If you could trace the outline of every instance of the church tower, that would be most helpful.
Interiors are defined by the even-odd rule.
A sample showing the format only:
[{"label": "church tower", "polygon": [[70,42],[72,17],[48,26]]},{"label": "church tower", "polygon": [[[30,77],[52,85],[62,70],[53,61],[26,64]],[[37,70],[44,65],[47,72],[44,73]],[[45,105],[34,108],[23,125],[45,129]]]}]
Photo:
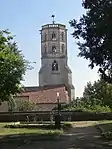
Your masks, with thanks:
[{"label": "church tower", "polygon": [[67,31],[66,26],[62,24],[58,24],[54,22],[54,14],[53,16],[53,20],[52,24],[47,24],[42,26],[41,33],[41,67],[39,73],[39,86],[59,85],[63,85],[62,84],[66,86],[71,99],[71,101],[74,97],[74,87],[72,84],[72,72],[68,66],[67,47]]}]

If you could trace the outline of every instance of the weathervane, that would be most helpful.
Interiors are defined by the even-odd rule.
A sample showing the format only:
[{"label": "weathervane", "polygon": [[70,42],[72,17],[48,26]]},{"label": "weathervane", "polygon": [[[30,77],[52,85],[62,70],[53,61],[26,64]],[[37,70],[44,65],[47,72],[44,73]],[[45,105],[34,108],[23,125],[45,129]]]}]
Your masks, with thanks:
[{"label": "weathervane", "polygon": [[56,15],[53,15],[51,16],[53,20],[53,24],[56,22],[54,20],[55,16]]}]

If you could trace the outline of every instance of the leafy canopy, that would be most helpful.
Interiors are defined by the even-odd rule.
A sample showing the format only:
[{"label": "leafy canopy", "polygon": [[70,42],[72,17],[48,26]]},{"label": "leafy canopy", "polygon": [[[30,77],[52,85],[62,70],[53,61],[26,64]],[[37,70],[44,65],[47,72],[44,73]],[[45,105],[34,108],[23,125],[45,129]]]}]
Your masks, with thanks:
[{"label": "leafy canopy", "polygon": [[62,106],[62,110],[66,110],[77,111],[82,112],[80,111],[96,112],[111,112],[112,110],[112,84],[110,84],[101,79],[100,80],[93,82],[95,83],[88,82],[84,89],[83,96],[84,97],[78,98],[77,98],[72,102],[69,104]]},{"label": "leafy canopy", "polygon": [[102,79],[103,79],[109,83],[112,83],[112,0],[83,0],[83,4],[82,5],[86,11],[86,14],[82,15],[82,16],[79,21],[75,20],[70,21],[70,25],[74,28],[73,37],[78,40],[78,44],[80,52],[78,56],[83,57],[91,62],[89,66],[93,69],[95,65],[99,67],[99,71],[98,71],[100,74]]},{"label": "leafy canopy", "polygon": [[13,112],[14,111],[19,111],[23,112],[28,111],[33,111],[38,109],[37,105],[35,103],[28,100],[24,100],[15,98],[11,100],[8,102],[8,105],[9,111]]},{"label": "leafy canopy", "polygon": [[18,48],[16,43],[13,39],[13,37],[8,30],[0,30],[0,102],[7,101],[9,100],[11,96],[17,93],[20,93],[22,86],[20,82],[23,78],[23,73],[24,75],[27,68],[27,62],[24,58],[24,57],[21,52]]},{"label": "leafy canopy", "polygon": [[88,100],[93,105],[94,103],[98,105],[99,104],[104,106],[106,105],[112,108],[112,84],[106,83],[106,82],[102,80],[97,80],[99,81],[95,81],[93,84],[90,82],[88,82],[84,90],[83,97],[87,99],[85,100]]}]

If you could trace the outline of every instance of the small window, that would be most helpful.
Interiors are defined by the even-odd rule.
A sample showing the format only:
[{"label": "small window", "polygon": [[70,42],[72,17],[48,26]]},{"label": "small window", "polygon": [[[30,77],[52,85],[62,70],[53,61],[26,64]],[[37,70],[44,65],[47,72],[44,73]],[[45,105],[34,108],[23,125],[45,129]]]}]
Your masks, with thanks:
[{"label": "small window", "polygon": [[44,52],[47,53],[47,47],[45,45]]},{"label": "small window", "polygon": [[62,44],[61,50],[62,48],[62,53],[64,53],[64,44]]},{"label": "small window", "polygon": [[52,47],[52,52],[54,52],[55,54],[56,50],[56,46],[54,44]]},{"label": "small window", "polygon": [[44,37],[45,42],[47,39],[47,34],[45,32]]},{"label": "small window", "polygon": [[64,41],[64,31],[63,33],[62,31],[61,36],[62,41]]},{"label": "small window", "polygon": [[58,71],[58,64],[55,59],[52,65],[52,71]]},{"label": "small window", "polygon": [[53,31],[52,35],[52,39],[56,39],[56,35]]}]

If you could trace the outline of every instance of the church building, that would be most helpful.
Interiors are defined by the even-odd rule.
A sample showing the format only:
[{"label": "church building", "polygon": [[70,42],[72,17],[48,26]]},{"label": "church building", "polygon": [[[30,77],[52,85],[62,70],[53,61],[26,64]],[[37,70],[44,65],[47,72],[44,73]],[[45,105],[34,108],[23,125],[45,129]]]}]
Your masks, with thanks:
[{"label": "church building", "polygon": [[25,87],[25,91],[21,94],[16,97],[16,98],[29,100],[34,102],[37,104],[38,110],[42,110],[48,111],[54,109],[57,104],[57,93],[59,93],[59,99],[61,104],[66,104],[71,102],[75,97],[75,89],[72,83],[72,72],[68,65],[67,42],[67,30],[65,25],[61,24],[55,23],[54,19],[54,15],[51,17],[53,18],[53,22],[51,24],[47,24],[43,25],[40,31],[41,33],[41,67],[39,73],[39,86],[37,87]]},{"label": "church building", "polygon": [[40,31],[41,31],[41,67],[39,73],[39,86],[35,87],[25,87],[24,92],[15,97],[14,99],[24,100],[28,100],[36,103],[37,105],[37,109],[41,111],[49,111],[56,107],[57,105],[57,93],[59,96],[59,102],[62,104],[66,104],[71,102],[75,97],[75,89],[72,83],[72,72],[68,65],[67,42],[67,30],[65,25],[61,24],[55,23],[54,19],[54,15],[51,17],[53,18],[53,22],[51,24],[47,24],[43,25]]}]

